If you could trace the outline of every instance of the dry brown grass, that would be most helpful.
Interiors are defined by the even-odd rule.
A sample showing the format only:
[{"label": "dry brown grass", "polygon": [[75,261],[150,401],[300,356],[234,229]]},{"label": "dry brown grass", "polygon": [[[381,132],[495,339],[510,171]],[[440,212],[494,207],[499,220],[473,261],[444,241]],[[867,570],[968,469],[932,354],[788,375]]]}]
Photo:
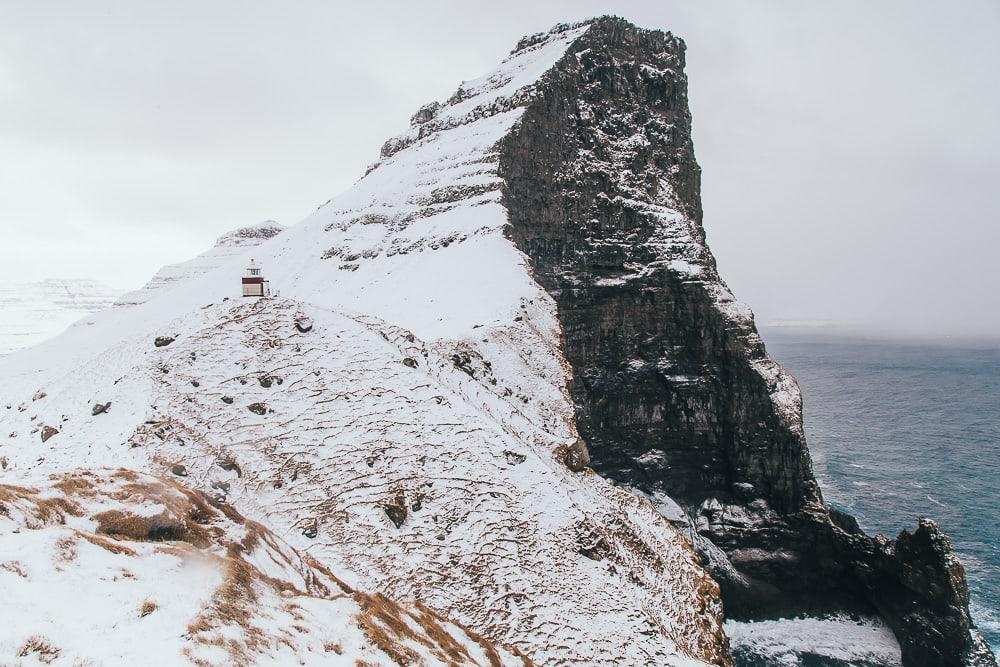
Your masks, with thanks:
[{"label": "dry brown grass", "polygon": [[10,510],[12,506],[20,505],[29,520],[27,527],[36,528],[50,524],[64,524],[66,515],[77,516],[83,516],[83,510],[78,504],[64,497],[43,497],[38,489],[13,485],[0,485],[0,514],[11,517]]},{"label": "dry brown grass", "polygon": [[78,531],[76,531],[77,536],[85,540],[114,554],[118,555],[135,556],[136,552],[122,543],[100,536]]},{"label": "dry brown grass", "polygon": [[56,552],[56,560],[59,564],[73,561],[77,556],[77,551],[76,547],[77,541],[74,536],[66,536],[57,540],[55,544]]},{"label": "dry brown grass", "polygon": [[[372,594],[357,592],[353,596],[361,608],[357,618],[358,624],[373,643],[398,664],[405,666],[419,663],[419,655],[403,642],[413,642],[426,647],[432,655],[448,665],[468,664],[474,661],[465,646],[446,628],[448,621],[423,604],[416,602],[412,611],[408,610],[381,594]],[[481,636],[460,625],[455,624],[483,649],[492,667],[500,667],[502,663],[500,656],[493,644]]]},{"label": "dry brown grass", "polygon": [[27,640],[18,653],[18,657],[26,657],[32,654],[36,654],[38,661],[45,664],[50,664],[60,656],[60,650],[51,644],[46,638],[39,636],[33,636]]},{"label": "dry brown grass", "polygon": [[183,541],[186,534],[186,526],[182,519],[164,511],[157,515],[147,516],[137,515],[127,511],[119,510],[107,510],[91,517],[98,523],[96,533],[119,538],[140,541]]},{"label": "dry brown grass", "polygon": [[140,608],[140,618],[145,617],[156,611],[159,607],[157,603],[151,599],[147,598],[142,604]]},{"label": "dry brown grass", "polygon": [[95,481],[97,477],[94,473],[87,471],[77,473],[73,473],[62,475],[54,475],[49,478],[58,480],[52,486],[61,491],[67,496],[76,496],[90,498],[96,495]]},{"label": "dry brown grass", "polygon": [[27,571],[22,563],[18,561],[7,561],[5,562],[0,562],[0,570],[11,572],[23,578],[27,578]]}]

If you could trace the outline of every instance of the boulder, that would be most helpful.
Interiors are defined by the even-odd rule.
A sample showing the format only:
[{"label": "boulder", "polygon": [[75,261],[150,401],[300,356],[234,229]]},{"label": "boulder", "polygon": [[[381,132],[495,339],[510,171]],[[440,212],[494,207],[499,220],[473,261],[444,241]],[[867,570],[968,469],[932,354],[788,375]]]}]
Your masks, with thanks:
[{"label": "boulder", "polygon": [[41,440],[43,443],[55,435],[59,433],[59,430],[51,426],[46,425],[41,428]]},{"label": "boulder", "polygon": [[95,403],[92,408],[92,416],[96,416],[105,413],[109,410],[111,406],[111,401],[106,403]]},{"label": "boulder", "polygon": [[174,337],[166,336],[157,336],[154,341],[154,346],[159,348],[160,347],[164,347],[169,345],[176,340]]}]

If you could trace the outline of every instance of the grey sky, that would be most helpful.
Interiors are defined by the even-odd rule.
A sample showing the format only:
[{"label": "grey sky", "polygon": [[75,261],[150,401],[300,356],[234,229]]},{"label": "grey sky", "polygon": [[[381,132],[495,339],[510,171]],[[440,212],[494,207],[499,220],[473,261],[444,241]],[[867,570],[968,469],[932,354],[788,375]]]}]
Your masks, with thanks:
[{"label": "grey sky", "polygon": [[341,4],[329,2],[45,2],[0,0],[0,281],[66,276],[94,278],[122,287],[136,287],[162,264],[194,256],[228,229],[270,218],[292,225],[358,178],[386,138],[404,129],[411,114],[423,102],[448,96],[460,82],[492,68],[522,35],[596,14],[618,13],[640,25],[671,30],[686,39],[696,148],[704,173],[705,224],[724,277],[761,320],[823,320],[898,332],[1000,336],[1000,231],[996,222],[1000,172],[1000,4],[994,0],[958,2],[590,2],[418,2]]}]

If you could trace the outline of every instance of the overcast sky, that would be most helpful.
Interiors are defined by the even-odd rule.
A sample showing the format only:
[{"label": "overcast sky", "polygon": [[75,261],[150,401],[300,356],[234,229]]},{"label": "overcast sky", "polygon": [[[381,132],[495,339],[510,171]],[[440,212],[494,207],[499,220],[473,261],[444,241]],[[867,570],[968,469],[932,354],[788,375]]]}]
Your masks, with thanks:
[{"label": "overcast sky", "polygon": [[534,1],[369,3],[200,1],[0,1],[0,281],[20,281],[84,276],[122,287],[139,287],[160,265],[194,256],[231,228],[271,218],[292,225],[357,179],[387,137],[404,130],[413,111],[424,102],[449,96],[459,83],[493,68],[523,35],[597,14],[616,13],[646,27],[671,30],[686,40],[696,151],[702,167],[706,230],[724,277],[764,324],[790,320],[820,321],[922,335],[952,334],[1000,337],[1000,231],[997,224],[1000,161],[1000,1],[953,2],[736,2],[648,0],[644,2]]}]

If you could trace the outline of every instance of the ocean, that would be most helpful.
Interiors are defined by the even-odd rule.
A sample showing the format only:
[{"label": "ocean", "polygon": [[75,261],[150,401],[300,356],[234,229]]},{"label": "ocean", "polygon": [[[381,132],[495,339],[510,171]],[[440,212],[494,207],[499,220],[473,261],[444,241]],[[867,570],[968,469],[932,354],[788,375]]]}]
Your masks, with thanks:
[{"label": "ocean", "polygon": [[797,378],[803,393],[805,430],[826,501],[853,514],[867,532],[895,536],[903,528],[913,529],[917,516],[931,517],[946,531],[965,566],[971,590],[973,617],[995,651],[1000,651],[1000,407],[1000,344],[987,345],[915,342],[840,337],[806,330],[771,329],[762,331],[769,352]]}]

